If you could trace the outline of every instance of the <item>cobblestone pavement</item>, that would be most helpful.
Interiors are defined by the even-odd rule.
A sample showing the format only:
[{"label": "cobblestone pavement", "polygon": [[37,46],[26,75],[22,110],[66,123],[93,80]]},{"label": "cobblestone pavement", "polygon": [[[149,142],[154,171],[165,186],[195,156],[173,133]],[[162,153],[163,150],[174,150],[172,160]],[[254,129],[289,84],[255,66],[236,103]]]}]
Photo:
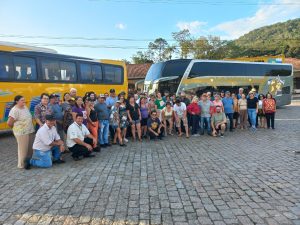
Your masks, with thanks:
[{"label": "cobblestone pavement", "polygon": [[240,131],[227,134],[224,139],[205,136],[187,138],[167,137],[164,141],[136,143],[129,144],[127,148],[115,147],[104,150],[94,158],[75,162],[71,160],[70,155],[66,156],[67,164],[57,165],[50,169],[32,169],[28,171],[16,169],[16,140],[10,135],[0,137],[0,211],[0,224],[176,224],[180,225],[191,224],[214,224],[218,225],[229,224],[300,224],[300,155],[292,151],[300,148],[300,103],[278,109],[276,130],[260,130],[254,134],[249,131]]}]

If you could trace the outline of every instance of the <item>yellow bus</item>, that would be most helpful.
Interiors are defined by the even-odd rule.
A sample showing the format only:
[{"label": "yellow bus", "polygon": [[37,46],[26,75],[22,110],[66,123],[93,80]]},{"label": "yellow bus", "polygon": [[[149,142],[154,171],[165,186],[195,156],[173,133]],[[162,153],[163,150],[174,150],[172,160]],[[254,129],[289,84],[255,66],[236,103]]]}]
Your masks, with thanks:
[{"label": "yellow bus", "polygon": [[123,61],[107,60],[97,60],[89,58],[80,57],[58,54],[53,50],[12,44],[0,44],[0,130],[4,130],[9,129],[6,123],[11,106],[15,95],[21,95],[25,97],[29,109],[33,113],[35,106],[40,102],[40,94],[44,92],[50,94],[54,93],[62,96],[64,92],[69,92],[71,88],[76,88],[78,96],[83,96],[86,92],[93,91],[97,94],[103,94],[112,88],[115,89],[117,94],[123,91],[127,93],[128,83],[126,65]]}]

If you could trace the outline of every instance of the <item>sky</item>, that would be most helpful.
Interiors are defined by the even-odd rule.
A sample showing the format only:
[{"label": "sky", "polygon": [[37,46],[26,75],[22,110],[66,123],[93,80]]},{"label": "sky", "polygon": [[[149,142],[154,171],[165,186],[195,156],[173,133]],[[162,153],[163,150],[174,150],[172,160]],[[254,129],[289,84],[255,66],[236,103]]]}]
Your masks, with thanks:
[{"label": "sky", "polygon": [[149,42],[161,37],[167,40],[169,44],[173,44],[172,32],[177,32],[183,29],[189,29],[193,37],[212,35],[220,36],[223,40],[231,40],[239,37],[258,27],[286,21],[290,19],[300,18],[300,0],[262,0],[258,1],[252,0],[0,0],[0,41],[19,43],[50,48],[64,54],[89,57],[97,59],[124,59],[131,60],[132,55],[139,51],[145,51]]}]

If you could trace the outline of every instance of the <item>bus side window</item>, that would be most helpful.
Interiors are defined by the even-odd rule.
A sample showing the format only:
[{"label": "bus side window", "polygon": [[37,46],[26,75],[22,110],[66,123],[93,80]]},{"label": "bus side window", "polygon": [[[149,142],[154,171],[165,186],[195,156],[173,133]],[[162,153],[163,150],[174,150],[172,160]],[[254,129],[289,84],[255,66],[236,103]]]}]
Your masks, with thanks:
[{"label": "bus side window", "polygon": [[10,59],[7,55],[1,54],[0,55],[0,80],[4,80],[13,79],[13,73],[12,64]]},{"label": "bus side window", "polygon": [[36,64],[35,59],[26,57],[19,57],[15,56],[13,57],[14,61],[16,77],[17,80],[36,80],[37,76],[36,69]]}]

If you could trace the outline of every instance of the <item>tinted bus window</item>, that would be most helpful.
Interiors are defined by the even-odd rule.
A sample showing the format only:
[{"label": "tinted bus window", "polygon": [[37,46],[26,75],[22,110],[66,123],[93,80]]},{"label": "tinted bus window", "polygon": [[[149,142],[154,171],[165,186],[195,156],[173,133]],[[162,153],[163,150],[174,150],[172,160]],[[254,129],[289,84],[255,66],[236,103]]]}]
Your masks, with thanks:
[{"label": "tinted bus window", "polygon": [[151,66],[147,73],[145,80],[146,81],[151,81],[161,78],[162,70],[165,65],[165,63],[161,63],[163,62],[159,63],[156,63],[152,65]]},{"label": "tinted bus window", "polygon": [[189,78],[205,76],[279,76],[287,76],[291,75],[291,67],[286,65],[279,65],[275,64],[273,65],[239,63],[207,62],[195,62],[189,74]]},{"label": "tinted bus window", "polygon": [[177,61],[172,61],[166,62],[164,69],[163,67],[162,77],[164,77],[177,76],[182,77],[186,70],[191,60],[181,60],[179,61],[175,60]]},{"label": "tinted bus window", "polygon": [[36,80],[37,78],[36,68],[36,64],[35,59],[26,57],[20,57],[14,56],[13,59],[14,63],[15,73],[16,80]]},{"label": "tinted bus window", "polygon": [[9,56],[2,54],[0,54],[0,80],[9,80],[14,78],[13,72],[13,68],[11,60]]},{"label": "tinted bus window", "polygon": [[81,78],[82,81],[89,82],[93,82],[91,83],[97,82],[101,82],[102,80],[102,70],[100,65],[84,64],[80,64]]},{"label": "tinted bus window", "polygon": [[46,81],[76,81],[76,67],[75,63],[69,62],[65,62],[63,61],[61,62],[57,60],[47,59],[43,59],[41,65],[42,63],[42,75],[43,75],[42,79]]},{"label": "tinted bus window", "polygon": [[104,74],[103,75],[103,81],[104,83],[115,84],[122,84],[123,82],[123,68],[118,66],[107,65],[103,65]]}]

